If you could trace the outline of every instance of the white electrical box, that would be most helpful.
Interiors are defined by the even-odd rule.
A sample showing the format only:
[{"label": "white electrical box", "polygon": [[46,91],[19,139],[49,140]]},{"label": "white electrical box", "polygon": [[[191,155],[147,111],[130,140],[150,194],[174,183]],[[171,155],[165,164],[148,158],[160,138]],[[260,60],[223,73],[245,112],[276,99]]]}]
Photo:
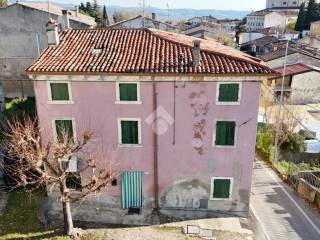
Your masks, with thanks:
[{"label": "white electrical box", "polygon": [[66,166],[66,172],[78,172],[78,158],[76,156],[72,156],[69,160],[67,159],[63,159],[62,162],[64,162]]}]

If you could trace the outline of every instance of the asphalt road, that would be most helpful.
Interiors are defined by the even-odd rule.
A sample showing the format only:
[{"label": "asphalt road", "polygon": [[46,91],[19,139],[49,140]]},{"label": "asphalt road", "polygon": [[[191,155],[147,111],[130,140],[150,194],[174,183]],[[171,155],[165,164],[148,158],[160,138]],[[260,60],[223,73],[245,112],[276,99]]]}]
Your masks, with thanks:
[{"label": "asphalt road", "polygon": [[266,240],[295,240],[299,239],[310,240],[320,240],[320,215],[307,204],[304,200],[300,198],[294,190],[281,181],[279,177],[266,165],[260,161],[255,161],[254,165],[251,202],[251,210],[257,221],[256,223],[264,234]]}]

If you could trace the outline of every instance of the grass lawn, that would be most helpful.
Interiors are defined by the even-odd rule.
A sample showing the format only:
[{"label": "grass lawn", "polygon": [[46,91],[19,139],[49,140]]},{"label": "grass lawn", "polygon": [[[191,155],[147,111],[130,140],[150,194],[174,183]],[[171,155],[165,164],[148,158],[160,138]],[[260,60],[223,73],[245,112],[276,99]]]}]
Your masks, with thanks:
[{"label": "grass lawn", "polygon": [[38,219],[38,211],[44,196],[45,196],[43,192],[38,192],[31,196],[22,190],[17,190],[9,193],[8,200],[6,207],[3,213],[0,217],[0,240],[9,239],[46,239],[65,240],[69,238],[63,237],[58,235],[54,230],[50,229],[46,229],[43,225]]}]

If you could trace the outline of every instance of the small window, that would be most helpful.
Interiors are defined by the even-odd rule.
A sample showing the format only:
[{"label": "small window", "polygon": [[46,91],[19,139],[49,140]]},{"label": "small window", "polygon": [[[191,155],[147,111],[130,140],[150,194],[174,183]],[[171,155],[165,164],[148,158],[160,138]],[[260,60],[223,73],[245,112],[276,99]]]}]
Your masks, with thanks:
[{"label": "small window", "polygon": [[236,122],[232,121],[217,121],[216,124],[216,130],[215,135],[216,133],[215,141],[215,145],[218,146],[234,146],[235,144],[235,138]]},{"label": "small window", "polygon": [[63,142],[65,137],[67,137],[67,139],[73,141],[74,139],[74,130],[73,121],[71,120],[55,120],[55,128],[57,141],[61,143]]},{"label": "small window", "polygon": [[232,188],[232,178],[212,178],[211,187],[212,188],[211,191],[212,192],[211,199],[227,199],[231,198]]},{"label": "small window", "polygon": [[240,84],[238,83],[222,83],[218,84],[218,102],[223,103],[238,103],[240,100]]},{"label": "small window", "polygon": [[117,103],[131,103],[135,104],[136,103],[140,103],[140,84],[138,83],[117,83]]},{"label": "small window", "polygon": [[68,101],[70,100],[69,89],[68,83],[50,83],[51,99],[49,100],[56,101]]},{"label": "small window", "polygon": [[67,177],[66,178],[66,186],[67,188],[76,190],[80,191],[82,190],[81,177],[80,173],[68,173]]},{"label": "small window", "polygon": [[127,120],[121,119],[123,120],[120,120],[120,144],[125,145],[136,145],[141,144],[140,139],[140,124],[139,120]]}]

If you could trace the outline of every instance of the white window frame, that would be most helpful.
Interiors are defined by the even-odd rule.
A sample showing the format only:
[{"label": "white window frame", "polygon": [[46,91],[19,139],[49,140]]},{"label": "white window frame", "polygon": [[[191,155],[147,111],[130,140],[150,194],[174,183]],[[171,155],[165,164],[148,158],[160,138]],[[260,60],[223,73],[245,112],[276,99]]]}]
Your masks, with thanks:
[{"label": "white window frame", "polygon": [[[216,118],[218,119],[214,119],[213,126],[213,147],[220,148],[229,148],[233,149],[237,147],[238,128],[238,123],[236,119],[230,119],[220,118]],[[234,145],[231,146],[227,145],[217,145],[215,144],[216,138],[216,132],[217,122],[220,121],[234,122],[236,123],[235,130],[234,141]]]},{"label": "white window frame", "polygon": [[76,131],[75,118],[71,117],[62,117],[60,118],[56,118],[52,120],[52,124],[53,134],[54,141],[56,141],[57,143],[58,140],[56,128],[55,121],[58,120],[71,120],[72,122],[73,134],[73,138],[76,143],[77,137]]},{"label": "white window frame", "polygon": [[[216,105],[240,105],[241,101],[242,91],[242,82],[219,82],[217,83],[216,94]],[[219,99],[219,95],[220,85],[224,85],[222,84],[239,84],[238,101],[236,102],[220,102]]]},{"label": "white window frame", "polygon": [[[74,104],[71,88],[71,83],[68,81],[47,81],[48,98],[48,104]],[[69,100],[52,100],[51,87],[51,83],[66,83],[68,86]]]},{"label": "white window frame", "polygon": [[[142,104],[140,93],[140,82],[134,82],[122,81],[118,81],[120,82],[116,82],[116,100],[115,104]],[[137,88],[137,101],[121,101],[120,98],[120,89],[119,84],[136,84]]]},{"label": "white window frame", "polygon": [[[118,118],[117,123],[118,121],[118,147],[142,147],[142,143],[141,126],[141,119],[139,118]],[[137,121],[138,123],[138,144],[122,144],[122,136],[121,121]]]},{"label": "white window frame", "polygon": [[[224,200],[232,200],[233,185],[233,181],[234,181],[233,177],[212,177],[211,180],[210,198],[210,200],[217,200],[215,201]],[[214,180],[215,180],[218,179],[230,180],[229,197],[230,198],[215,198],[213,197],[214,191]]]}]

